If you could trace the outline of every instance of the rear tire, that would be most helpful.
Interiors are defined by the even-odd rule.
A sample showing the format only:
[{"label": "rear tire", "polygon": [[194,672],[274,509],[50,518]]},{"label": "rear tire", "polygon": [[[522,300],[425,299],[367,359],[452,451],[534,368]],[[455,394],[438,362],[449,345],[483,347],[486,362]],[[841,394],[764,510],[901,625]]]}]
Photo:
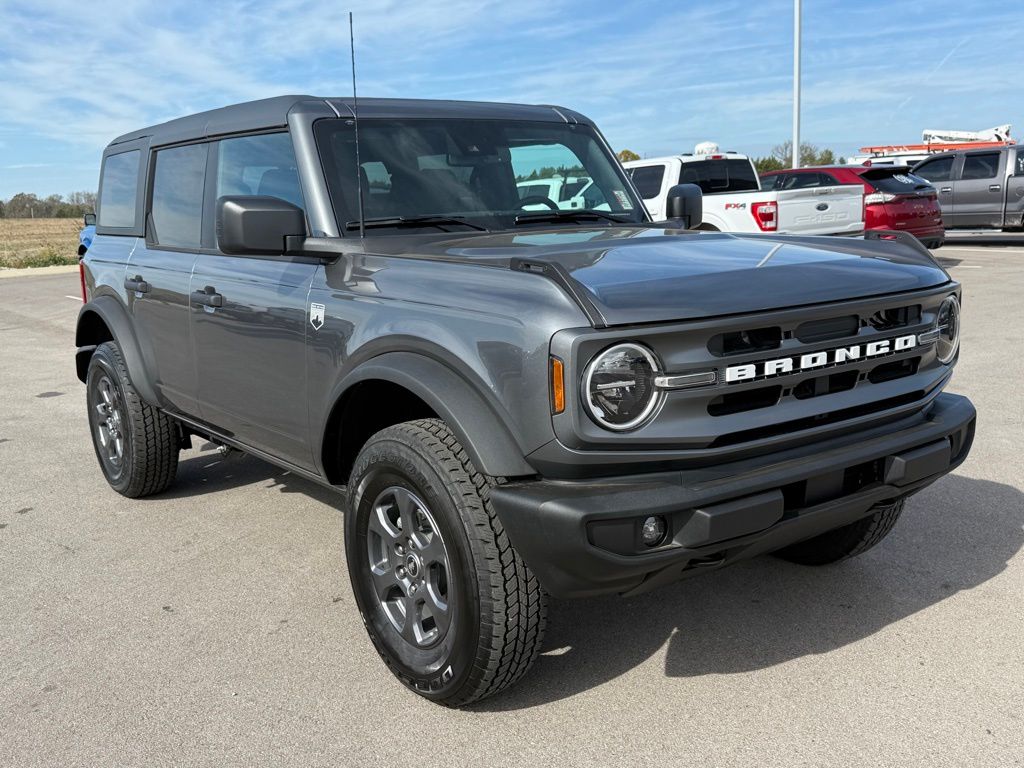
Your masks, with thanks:
[{"label": "rear tire", "polygon": [[161,492],[173,482],[176,472],[180,447],[180,436],[176,423],[163,412],[143,401],[132,384],[118,344],[111,341],[99,345],[90,359],[86,381],[89,424],[96,454],[105,477],[112,488],[126,497],[137,498]]},{"label": "rear tire", "polygon": [[814,566],[838,562],[861,554],[872,548],[888,535],[899,518],[904,508],[904,501],[900,500],[894,504],[877,509],[873,514],[855,522],[804,541],[789,546],[776,552],[777,556],[795,563]]},{"label": "rear tire", "polygon": [[358,455],[350,479],[345,520],[345,540],[348,569],[357,604],[371,640],[386,665],[408,688],[428,699],[449,706],[464,706],[508,688],[526,673],[539,653],[546,621],[546,597],[536,579],[510,543],[489,501],[489,488],[502,480],[484,478],[475,468],[462,446],[441,420],[427,419],[403,423],[382,430],[369,439]]}]

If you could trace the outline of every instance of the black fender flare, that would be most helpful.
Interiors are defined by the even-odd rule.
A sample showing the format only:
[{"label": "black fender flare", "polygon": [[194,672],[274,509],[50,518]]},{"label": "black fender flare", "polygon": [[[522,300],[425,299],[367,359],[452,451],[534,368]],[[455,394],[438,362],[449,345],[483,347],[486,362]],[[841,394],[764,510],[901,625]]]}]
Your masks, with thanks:
[{"label": "black fender flare", "polygon": [[[393,351],[369,359],[343,377],[335,388],[331,401],[335,406],[352,386],[365,380],[384,380],[403,387],[424,401],[450,428],[480,471],[487,475],[499,477],[517,477],[534,475],[538,472],[527,462],[508,422],[499,413],[500,406],[490,404],[486,397],[464,377],[440,361],[415,352]],[[321,456],[326,436],[325,432],[321,437]]]},{"label": "black fender flare", "polygon": [[133,385],[142,399],[152,405],[158,405],[158,400],[150,378],[147,373],[139,344],[126,309],[122,303],[111,295],[100,296],[85,304],[80,310],[76,326],[76,365],[78,378],[85,383],[90,359],[97,345],[86,330],[91,321],[89,314],[99,317],[119,346]]}]

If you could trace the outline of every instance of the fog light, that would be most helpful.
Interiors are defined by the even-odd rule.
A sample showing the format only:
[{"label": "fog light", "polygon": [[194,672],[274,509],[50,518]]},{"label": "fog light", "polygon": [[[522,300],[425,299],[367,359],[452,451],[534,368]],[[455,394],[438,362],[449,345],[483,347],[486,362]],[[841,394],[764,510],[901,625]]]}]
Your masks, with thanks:
[{"label": "fog light", "polygon": [[661,516],[650,516],[643,520],[641,533],[641,537],[644,544],[649,547],[654,547],[663,542],[666,536],[667,526],[665,518]]}]

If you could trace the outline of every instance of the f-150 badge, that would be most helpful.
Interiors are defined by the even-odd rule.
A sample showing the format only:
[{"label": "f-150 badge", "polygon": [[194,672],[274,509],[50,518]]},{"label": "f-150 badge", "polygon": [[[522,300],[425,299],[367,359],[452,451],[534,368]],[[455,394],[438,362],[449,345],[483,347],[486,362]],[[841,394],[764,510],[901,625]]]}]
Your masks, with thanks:
[{"label": "f-150 badge", "polygon": [[325,319],[325,305],[321,303],[310,303],[310,323],[315,330],[319,330],[323,326]]}]

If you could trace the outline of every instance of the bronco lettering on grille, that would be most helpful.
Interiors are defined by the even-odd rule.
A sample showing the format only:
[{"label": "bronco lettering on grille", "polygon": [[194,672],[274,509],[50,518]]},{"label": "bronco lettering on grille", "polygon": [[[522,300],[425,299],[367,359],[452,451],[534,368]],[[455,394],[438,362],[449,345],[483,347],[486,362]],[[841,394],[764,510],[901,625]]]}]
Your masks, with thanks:
[{"label": "bronco lettering on grille", "polygon": [[753,363],[730,366],[725,371],[725,382],[730,383],[759,380],[763,378],[817,368],[838,365],[860,359],[881,356],[911,349],[918,345],[916,335],[911,334],[892,338],[879,340],[828,350],[767,360]]}]

